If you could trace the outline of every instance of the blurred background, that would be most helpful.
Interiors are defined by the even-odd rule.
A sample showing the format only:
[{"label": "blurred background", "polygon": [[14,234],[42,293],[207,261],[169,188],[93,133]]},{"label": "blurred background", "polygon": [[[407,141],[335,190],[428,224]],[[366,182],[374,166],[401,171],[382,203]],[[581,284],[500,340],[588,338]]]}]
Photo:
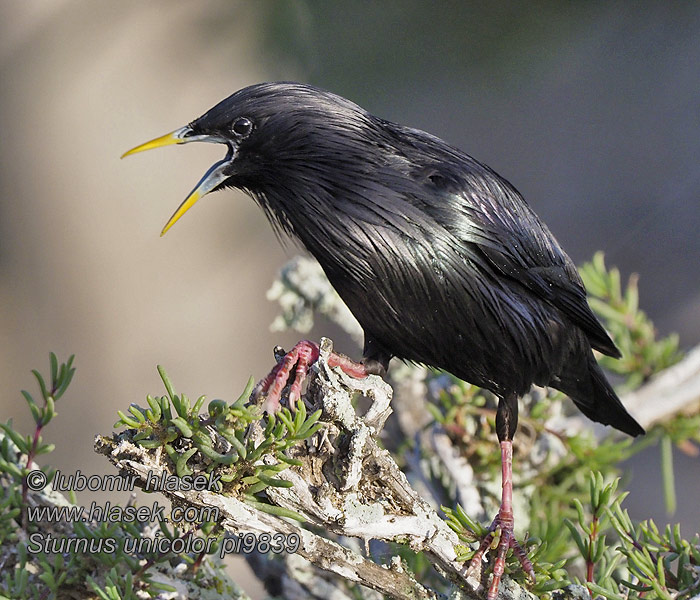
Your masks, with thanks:
[{"label": "blurred background", "polygon": [[[0,419],[14,418],[20,431],[32,427],[19,389],[34,389],[30,369],[47,370],[49,350],[64,358],[75,352],[77,375],[45,437],[58,446],[50,462],[67,472],[102,473],[111,468],[91,451],[95,433],[110,433],[118,409],[162,391],[155,364],[164,364],[179,391],[233,400],[251,374],[260,379],[273,364],[272,347],[293,345],[298,335],[268,331],[278,308],[264,297],[282,263],[297,250],[280,246],[258,208],[244,194],[228,190],[206,197],[163,239],[158,236],[164,223],[209,166],[226,151],[210,144],[168,148],[119,161],[125,149],[182,126],[240,87],[264,80],[298,80],[333,90],[382,117],[427,130],[460,147],[511,180],[548,225],[578,265],[603,249],[609,264],[640,275],[641,304],[663,335],[678,330],[684,349],[700,343],[700,3],[442,2],[347,2],[292,0],[249,2],[225,0],[92,2],[85,0],[0,1],[0,355]],[[635,517],[667,520],[659,492],[658,452],[645,453],[628,502]],[[699,528],[696,495],[687,482],[700,480],[698,459],[676,456],[680,482],[679,513],[687,535]],[[340,351],[359,357],[359,349],[322,321],[310,336],[331,335]]]}]

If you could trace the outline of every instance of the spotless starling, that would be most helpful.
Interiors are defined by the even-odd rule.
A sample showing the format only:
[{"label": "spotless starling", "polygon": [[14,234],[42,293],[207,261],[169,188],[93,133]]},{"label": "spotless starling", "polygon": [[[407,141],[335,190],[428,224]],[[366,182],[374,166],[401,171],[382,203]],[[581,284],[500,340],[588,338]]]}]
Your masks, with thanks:
[{"label": "spotless starling", "polygon": [[[635,436],[645,432],[624,408],[596,362],[592,349],[617,358],[619,351],[588,306],[584,286],[573,263],[544,224],[509,182],[464,152],[427,133],[375,117],[352,102],[333,93],[298,83],[261,83],[236,92],[184,127],[137,147],[127,154],[167,145],[200,141],[226,144],[227,156],[212,166],[166,224],[163,234],[205,194],[228,186],[245,191],[261,206],[276,231],[296,238],[318,261],[332,284],[362,326],[365,337],[362,363],[334,354],[331,362],[356,377],[385,372],[392,357],[436,367],[493,392],[499,399],[495,423],[502,456],[502,506],[470,566],[480,563],[499,527],[500,535],[488,598],[496,598],[508,548],[512,547],[533,579],[533,569],[513,535],[512,486],[512,442],[518,419],[518,399],[534,384],[553,387],[566,393],[587,417]],[[299,396],[303,377],[318,354],[318,345],[305,341],[294,347],[261,385],[274,406],[293,371],[290,400]]]}]

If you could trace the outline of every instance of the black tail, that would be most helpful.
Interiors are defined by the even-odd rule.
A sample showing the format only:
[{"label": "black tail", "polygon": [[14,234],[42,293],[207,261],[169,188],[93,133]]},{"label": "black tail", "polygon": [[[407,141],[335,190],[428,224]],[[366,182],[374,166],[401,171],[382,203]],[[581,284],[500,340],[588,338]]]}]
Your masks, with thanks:
[{"label": "black tail", "polygon": [[552,382],[552,386],[567,394],[587,417],[594,421],[611,426],[634,437],[646,433],[643,429],[624,407],[595,360],[591,351],[586,364],[577,369],[568,366],[567,372],[561,375],[556,382]]}]

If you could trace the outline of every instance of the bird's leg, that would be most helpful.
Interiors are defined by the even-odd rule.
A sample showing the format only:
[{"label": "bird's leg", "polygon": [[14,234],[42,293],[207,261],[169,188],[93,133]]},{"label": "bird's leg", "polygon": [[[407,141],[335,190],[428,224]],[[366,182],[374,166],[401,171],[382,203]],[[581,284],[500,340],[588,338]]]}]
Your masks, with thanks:
[{"label": "bird's leg", "polygon": [[512,503],[512,439],[517,423],[517,398],[512,397],[499,401],[496,423],[500,442],[502,469],[502,495],[499,511],[489,528],[488,532],[469,564],[468,571],[475,569],[480,564],[485,553],[492,548],[497,550],[496,558],[493,567],[493,577],[488,591],[487,600],[493,600],[497,598],[500,581],[505,569],[505,560],[508,549],[512,548],[514,553],[518,558],[523,569],[534,583],[535,576],[532,564],[523,548],[517,541],[514,534],[514,517]]},{"label": "bird's leg", "polygon": [[501,441],[502,477],[502,496],[500,508],[479,548],[471,560],[469,570],[473,569],[478,566],[487,550],[492,549],[492,545],[498,534],[496,546],[497,553],[492,572],[493,576],[487,596],[487,600],[493,600],[497,598],[500,581],[505,569],[505,562],[507,550],[511,547],[519,560],[523,569],[533,581],[535,580],[534,569],[523,548],[517,541],[514,534],[514,518],[512,506],[512,440]]},{"label": "bird's leg", "polygon": [[[257,398],[264,394],[267,395],[265,406],[269,413],[279,409],[282,392],[294,371],[294,378],[291,384],[289,394],[289,407],[293,408],[300,397],[303,383],[306,378],[310,366],[318,360],[321,349],[317,343],[306,340],[299,341],[287,354],[282,352],[277,364],[264,379],[259,382],[254,389],[252,397]],[[329,367],[339,367],[347,374],[356,378],[366,377],[369,373],[363,364],[354,362],[346,356],[332,351],[328,360]]]}]

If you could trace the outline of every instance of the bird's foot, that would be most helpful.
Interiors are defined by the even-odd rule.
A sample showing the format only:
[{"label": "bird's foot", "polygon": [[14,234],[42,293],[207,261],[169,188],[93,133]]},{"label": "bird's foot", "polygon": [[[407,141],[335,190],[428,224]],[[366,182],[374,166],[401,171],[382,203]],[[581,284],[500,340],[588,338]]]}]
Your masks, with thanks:
[{"label": "bird's foot", "polygon": [[[297,401],[301,396],[302,386],[308,374],[309,368],[318,360],[320,353],[320,348],[317,343],[306,340],[301,340],[287,353],[277,346],[275,353],[278,363],[265,378],[258,382],[253,391],[252,397],[256,399],[266,394],[265,409],[269,412],[274,412],[279,409],[282,392],[293,376],[288,397],[289,408],[294,409]],[[342,354],[331,352],[327,362],[329,367],[339,367],[347,374],[356,378],[364,378],[369,374],[364,365],[356,362]]]},{"label": "bird's foot", "polygon": [[505,563],[507,551],[510,547],[519,560],[523,569],[533,582],[535,582],[535,575],[533,566],[524,549],[516,539],[514,533],[514,519],[512,511],[504,510],[503,506],[493,521],[479,547],[470,562],[467,571],[469,573],[480,565],[484,555],[487,551],[495,549],[497,553],[492,572],[493,576],[488,592],[487,600],[496,600],[498,593],[500,581],[505,569]]}]

